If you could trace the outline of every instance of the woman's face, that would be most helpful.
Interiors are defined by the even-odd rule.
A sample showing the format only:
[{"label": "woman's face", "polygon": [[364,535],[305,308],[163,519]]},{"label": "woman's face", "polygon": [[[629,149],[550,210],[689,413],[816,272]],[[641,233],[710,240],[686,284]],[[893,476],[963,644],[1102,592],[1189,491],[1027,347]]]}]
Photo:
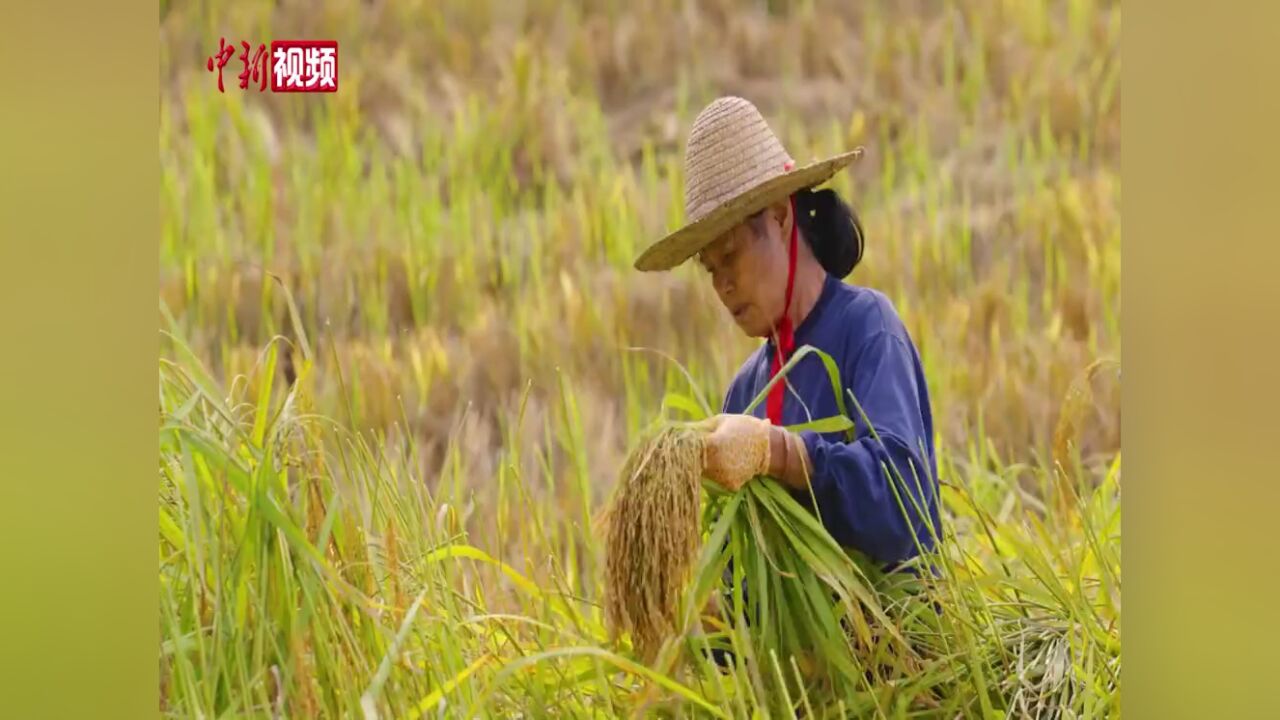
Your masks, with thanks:
[{"label": "woman's face", "polygon": [[774,322],[783,312],[788,262],[782,224],[787,221],[787,204],[766,208],[758,217],[744,221],[727,232],[701,251],[698,259],[710,275],[718,297],[741,329],[750,337],[765,337],[770,334]]}]

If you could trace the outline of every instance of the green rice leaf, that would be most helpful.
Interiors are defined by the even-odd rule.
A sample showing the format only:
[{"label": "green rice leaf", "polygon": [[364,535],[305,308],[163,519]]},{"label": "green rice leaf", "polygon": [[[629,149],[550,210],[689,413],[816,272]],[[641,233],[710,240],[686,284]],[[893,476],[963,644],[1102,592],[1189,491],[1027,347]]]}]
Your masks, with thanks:
[{"label": "green rice leaf", "polygon": [[784,427],[789,431],[795,433],[806,431],[811,431],[819,433],[830,433],[847,431],[853,428],[855,424],[845,415],[836,415],[829,417]]},{"label": "green rice leaf", "polygon": [[[729,718],[724,712],[710,703],[697,692],[664,674],[659,673],[615,653],[597,647],[584,646],[560,648],[527,655],[507,663],[495,677],[486,693],[486,697],[491,694],[516,672],[527,667],[550,661],[581,656],[589,656],[601,659],[622,671],[637,677],[650,681],[699,707],[717,718]],[[475,717],[478,708],[473,707],[468,716]]]}]

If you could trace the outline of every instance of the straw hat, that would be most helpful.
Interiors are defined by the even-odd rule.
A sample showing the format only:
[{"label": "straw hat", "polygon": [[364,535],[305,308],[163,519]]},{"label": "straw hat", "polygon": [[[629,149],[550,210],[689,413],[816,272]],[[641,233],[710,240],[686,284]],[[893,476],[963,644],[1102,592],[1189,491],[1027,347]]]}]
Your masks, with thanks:
[{"label": "straw hat", "polygon": [[827,180],[861,154],[861,147],[796,169],[794,161],[752,103],[740,97],[720,97],[702,110],[694,121],[688,140],[685,158],[685,215],[688,223],[647,248],[635,262],[635,268],[644,271],[668,270],[681,264],[741,221],[778,200]]}]

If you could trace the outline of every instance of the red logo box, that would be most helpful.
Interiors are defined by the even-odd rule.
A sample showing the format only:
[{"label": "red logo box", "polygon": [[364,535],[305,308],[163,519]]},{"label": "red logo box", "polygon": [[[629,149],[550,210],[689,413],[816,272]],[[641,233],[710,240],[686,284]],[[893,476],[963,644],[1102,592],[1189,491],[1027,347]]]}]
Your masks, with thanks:
[{"label": "red logo box", "polygon": [[276,92],[336,92],[338,85],[338,41],[316,40],[293,40],[289,41],[272,41],[270,59],[271,91]]}]

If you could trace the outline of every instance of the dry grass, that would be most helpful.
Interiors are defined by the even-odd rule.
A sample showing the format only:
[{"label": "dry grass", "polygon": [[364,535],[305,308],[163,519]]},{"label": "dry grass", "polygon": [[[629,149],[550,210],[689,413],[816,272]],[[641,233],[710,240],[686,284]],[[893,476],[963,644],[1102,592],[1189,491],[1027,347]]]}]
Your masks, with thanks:
[{"label": "dry grass", "polygon": [[700,545],[699,507],[704,445],[701,432],[681,425],[666,427],[642,440],[625,460],[604,519],[606,538],[605,589],[607,620],[615,633],[630,632],[633,643],[641,657],[651,662],[664,640],[676,632],[679,602]]},{"label": "dry grass", "polygon": [[[630,271],[632,254],[680,219],[682,138],[700,105],[719,93],[740,92],[758,103],[799,159],[863,144],[867,156],[834,183],[860,210],[870,241],[866,260],[849,281],[883,290],[894,300],[925,357],[940,431],[947,445],[1017,463],[1049,455],[1059,404],[1078,371],[1100,356],[1119,357],[1119,7],[1107,2],[907,2],[687,3],[652,0],[633,3],[356,3],[245,5],[173,4],[162,13],[162,169],[165,181],[161,293],[200,354],[228,381],[275,334],[288,332],[279,295],[263,290],[264,269],[286,278],[311,333],[334,340],[316,366],[322,406],[342,406],[337,367],[360,392],[354,424],[387,432],[405,414],[424,448],[440,448],[467,414],[490,431],[472,459],[483,464],[500,446],[501,426],[532,379],[532,400],[545,403],[558,371],[591,381],[582,388],[584,411],[616,418],[618,398],[635,396],[634,417],[650,417],[666,385],[660,367],[624,368],[617,347],[642,343],[680,359],[706,388],[721,389],[753,345],[736,331],[696,267],[659,278]],[[323,102],[211,90],[201,55],[220,32],[266,37],[282,28],[344,38],[344,92]],[[1119,446],[1118,393],[1099,393],[1099,409],[1080,424],[1082,453],[1103,463]],[[620,430],[600,441],[608,469],[622,462],[629,438]],[[433,450],[422,470],[437,473],[441,454]]]}]

